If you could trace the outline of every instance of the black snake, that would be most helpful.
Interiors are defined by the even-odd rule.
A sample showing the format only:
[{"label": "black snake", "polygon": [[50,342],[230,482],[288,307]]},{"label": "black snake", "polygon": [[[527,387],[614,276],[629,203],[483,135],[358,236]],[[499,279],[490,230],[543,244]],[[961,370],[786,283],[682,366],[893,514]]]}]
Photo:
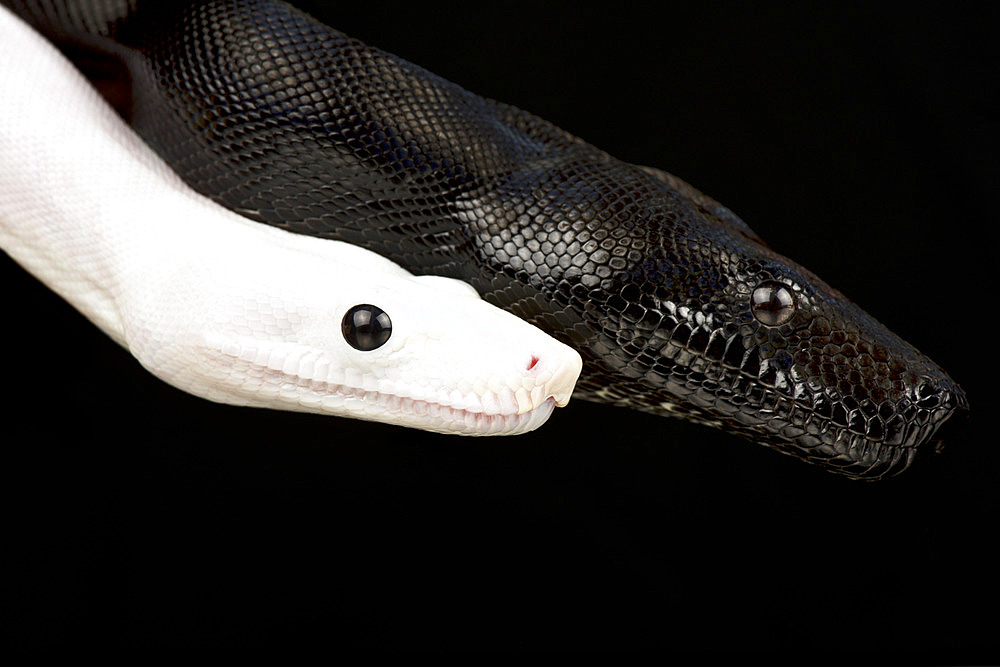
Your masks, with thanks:
[{"label": "black snake", "polygon": [[130,84],[120,108],[132,125],[194,189],[251,218],[304,234],[348,241],[385,255],[412,271],[468,280],[487,300],[518,315],[579,350],[585,363],[575,396],[711,424],[854,477],[880,478],[903,470],[949,416],[968,407],[965,395],[944,371],[812,273],[773,251],[735,214],[669,173],[623,162],[523,110],[475,95],[423,69],[342,34],[275,0],[32,2],[3,0],[92,73],[124,71]]}]

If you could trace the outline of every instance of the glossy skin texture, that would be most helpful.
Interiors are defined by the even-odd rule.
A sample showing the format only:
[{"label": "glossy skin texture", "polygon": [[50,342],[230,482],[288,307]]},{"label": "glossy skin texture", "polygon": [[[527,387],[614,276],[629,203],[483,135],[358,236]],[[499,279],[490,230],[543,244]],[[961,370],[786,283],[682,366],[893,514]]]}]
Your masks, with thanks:
[{"label": "glossy skin texture", "polygon": [[487,298],[580,350],[585,366],[575,396],[711,424],[851,476],[875,478],[900,472],[949,416],[967,406],[963,392],[940,368],[803,267],[773,251],[732,212],[668,173],[623,163],[527,112],[474,95],[412,64],[351,39],[277,2],[200,3],[197,8],[160,10],[145,6],[80,21],[35,12],[33,20],[61,43],[86,46],[123,63],[130,74],[132,102],[126,112],[136,129],[194,188],[255,219],[305,234],[349,241],[389,256],[413,271],[468,279]]}]

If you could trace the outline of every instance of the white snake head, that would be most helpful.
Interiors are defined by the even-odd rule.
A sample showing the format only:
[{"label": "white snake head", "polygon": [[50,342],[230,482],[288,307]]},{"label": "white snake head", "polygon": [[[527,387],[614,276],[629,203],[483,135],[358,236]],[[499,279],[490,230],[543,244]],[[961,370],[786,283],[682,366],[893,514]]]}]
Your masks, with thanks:
[{"label": "white snake head", "polygon": [[[583,364],[577,352],[520,319],[482,301],[469,285],[452,279],[412,275],[386,259],[344,243],[296,235],[226,215],[239,223],[225,235],[224,260],[214,259],[211,253],[197,252],[161,271],[138,266],[122,296],[123,311],[133,315],[131,322],[153,322],[156,326],[125,326],[126,345],[155,375],[193,394],[224,403],[319,413],[378,421],[440,432],[473,435],[510,435],[531,431],[545,422],[555,407],[567,404]],[[375,319],[374,330],[360,331],[350,314],[360,307],[360,321]],[[154,243],[158,253],[173,253],[166,237]]]}]

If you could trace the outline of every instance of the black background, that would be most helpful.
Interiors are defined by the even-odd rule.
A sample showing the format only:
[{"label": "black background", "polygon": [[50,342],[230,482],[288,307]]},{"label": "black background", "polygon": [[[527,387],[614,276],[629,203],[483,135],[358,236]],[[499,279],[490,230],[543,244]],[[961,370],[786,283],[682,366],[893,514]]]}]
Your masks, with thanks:
[{"label": "black background", "polygon": [[913,651],[918,660],[997,659],[998,454],[992,427],[997,392],[985,383],[996,372],[994,298],[998,115],[995,67],[987,61],[996,15],[955,13],[939,4],[907,9],[726,5],[588,10],[569,4],[507,4],[473,10],[413,5],[313,10],[339,29],[402,56],[475,91],[528,109],[625,160],[667,169],[731,207],[776,249],[809,267],[949,370],[969,393],[972,415],[947,435],[947,447],[893,481],[855,483],[702,426],[576,401],[534,434],[506,439],[462,439],[346,420],[218,406],[183,394],[155,380],[83,318],[4,257],[0,265],[4,287],[3,522],[5,625],[25,645],[89,642],[102,645],[321,646],[333,654],[348,648],[521,650],[758,649],[828,652]]}]

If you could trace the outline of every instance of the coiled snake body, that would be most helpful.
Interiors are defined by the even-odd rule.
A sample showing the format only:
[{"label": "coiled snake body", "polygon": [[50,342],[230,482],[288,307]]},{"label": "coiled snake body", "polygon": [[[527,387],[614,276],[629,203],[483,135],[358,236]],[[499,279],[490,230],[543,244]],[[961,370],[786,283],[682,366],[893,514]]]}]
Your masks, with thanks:
[{"label": "coiled snake body", "polygon": [[949,415],[966,408],[965,394],[939,367],[806,269],[769,249],[749,227],[728,209],[666,172],[624,163],[523,110],[479,97],[412,64],[344,35],[277,1],[243,0],[178,3],[108,2],[19,2],[4,0],[55,42],[79,55],[125,67],[131,84],[126,116],[139,133],[195,189],[250,218],[303,234],[347,241],[383,254],[412,271],[466,279],[486,298],[580,350],[585,366],[575,396],[712,424],[793,455],[855,477],[881,477],[903,470]]}]

